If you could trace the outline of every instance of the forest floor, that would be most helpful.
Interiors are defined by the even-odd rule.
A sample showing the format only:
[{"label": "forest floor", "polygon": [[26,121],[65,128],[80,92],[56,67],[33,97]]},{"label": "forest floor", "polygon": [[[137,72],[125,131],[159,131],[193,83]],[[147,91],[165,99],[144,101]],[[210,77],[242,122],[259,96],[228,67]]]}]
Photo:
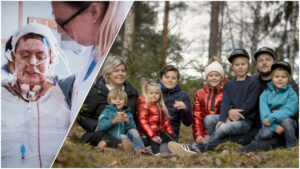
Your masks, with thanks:
[{"label": "forest floor", "polygon": [[[290,148],[285,148],[283,147],[274,149],[270,151],[265,151],[245,153],[235,152],[242,146],[238,144],[230,142],[224,143],[216,147],[214,151],[210,151],[189,157],[180,157],[175,155],[165,154],[159,157],[148,155],[136,155],[133,153],[127,153],[116,149],[106,148],[102,152],[87,144],[80,143],[80,138],[84,131],[81,127],[74,123],[72,130],[75,133],[73,137],[66,140],[57,158],[52,167],[57,168],[57,167],[62,168],[70,167],[75,168],[102,168],[100,167],[110,168],[185,168],[189,167],[196,168],[202,168],[211,167],[220,168],[224,167],[239,168],[245,167],[252,168],[278,168],[282,167],[287,168],[299,168],[299,143],[296,147]],[[192,132],[192,127],[185,127],[182,123],[179,141],[181,143],[193,143]]]}]

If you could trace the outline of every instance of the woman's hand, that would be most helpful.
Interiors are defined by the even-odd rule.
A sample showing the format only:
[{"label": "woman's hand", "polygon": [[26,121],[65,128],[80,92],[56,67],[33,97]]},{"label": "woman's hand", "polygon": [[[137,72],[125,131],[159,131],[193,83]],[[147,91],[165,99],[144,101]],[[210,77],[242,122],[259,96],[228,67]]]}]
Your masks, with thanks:
[{"label": "woman's hand", "polygon": [[183,101],[179,101],[175,100],[175,104],[174,105],[173,104],[174,108],[179,109],[181,109],[185,110],[186,108],[186,106]]}]

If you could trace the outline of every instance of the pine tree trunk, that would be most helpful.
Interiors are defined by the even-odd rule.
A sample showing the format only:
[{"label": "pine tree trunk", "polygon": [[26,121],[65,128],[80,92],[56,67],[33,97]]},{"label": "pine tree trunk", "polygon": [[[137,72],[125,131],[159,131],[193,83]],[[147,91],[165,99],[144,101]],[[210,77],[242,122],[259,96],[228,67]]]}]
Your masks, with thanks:
[{"label": "pine tree trunk", "polygon": [[166,63],[167,52],[168,35],[167,37],[168,33],[168,26],[169,10],[169,1],[165,1],[164,16],[163,26],[162,39],[162,49],[161,51],[162,63],[163,67]]},{"label": "pine tree trunk", "polygon": [[222,32],[223,28],[224,14],[224,7],[226,2],[222,1],[220,2],[221,18],[221,22],[219,28],[218,43],[218,49],[219,53],[218,57],[221,58],[222,44],[223,46],[222,41]]},{"label": "pine tree trunk", "polygon": [[255,60],[253,56],[254,53],[257,49],[259,36],[260,32],[259,27],[261,22],[260,19],[261,3],[261,1],[257,1],[256,7],[254,11],[254,15],[255,19],[254,17],[253,31],[251,39],[252,41],[251,53],[250,53],[252,58],[251,71],[251,75],[254,75],[256,69],[255,68]]},{"label": "pine tree trunk", "polygon": [[134,31],[134,20],[135,16],[134,11],[134,6],[133,4],[129,12],[123,25],[122,40],[122,46],[121,55],[122,57],[126,55],[125,54],[126,50],[131,50],[132,42],[132,38]]},{"label": "pine tree trunk", "polygon": [[211,4],[211,17],[210,30],[209,47],[209,58],[213,57],[214,56],[218,56],[218,38],[219,22],[218,24],[219,10],[220,2],[218,1],[212,1]]},{"label": "pine tree trunk", "polygon": [[294,55],[295,57],[295,44],[297,28],[297,2],[292,2],[293,4],[292,18],[290,19],[292,19],[291,28],[291,37],[290,39],[291,43],[290,41],[289,56],[289,62],[291,66],[292,70],[293,73],[294,67],[295,59]]}]

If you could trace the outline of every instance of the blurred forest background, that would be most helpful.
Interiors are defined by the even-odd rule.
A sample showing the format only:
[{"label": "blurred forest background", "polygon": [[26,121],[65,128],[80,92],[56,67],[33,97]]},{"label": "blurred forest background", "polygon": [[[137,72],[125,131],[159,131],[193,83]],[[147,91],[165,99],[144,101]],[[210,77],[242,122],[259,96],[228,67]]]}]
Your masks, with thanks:
[{"label": "blurred forest background", "polygon": [[[112,48],[109,55],[118,55],[124,57],[127,61],[128,68],[127,73],[127,80],[140,92],[140,79],[144,77],[157,82],[159,81],[159,72],[164,65],[171,64],[177,66],[182,74],[179,84],[189,95],[192,106],[194,93],[205,84],[204,70],[210,57],[216,56],[222,59],[227,78],[233,78],[233,73],[230,69],[230,65],[227,58],[232,50],[238,48],[245,48],[251,56],[259,48],[265,46],[273,48],[276,52],[278,60],[284,60],[289,62],[295,71],[293,76],[297,83],[299,78],[299,67],[298,63],[299,57],[299,1],[279,1],[228,2],[224,1],[212,2],[167,2],[134,2],[134,3]],[[148,167],[173,167],[239,167],[288,167],[299,168],[299,146],[292,148],[277,148],[270,151],[263,152],[240,153],[235,151],[242,145],[230,143],[221,144],[214,150],[191,157],[180,158],[172,155],[157,157],[143,155],[139,156],[108,148],[101,152],[87,144],[83,144],[79,141],[84,131],[75,121],[71,130],[74,132],[74,136],[66,140],[55,162],[53,167],[129,167],[133,168]],[[181,126],[179,143],[193,143],[192,127]],[[249,75],[256,75],[255,60],[251,58],[252,66]]]},{"label": "blurred forest background", "polygon": [[252,57],[251,61],[252,65],[249,75],[256,75],[254,52],[261,47],[266,46],[273,48],[276,52],[278,60],[283,60],[287,61],[292,65],[294,72],[294,78],[298,83],[299,75],[299,68],[298,64],[299,56],[299,5],[298,1],[276,1],[228,2],[224,1],[200,2],[135,2],[132,7],[114,44],[109,55],[118,55],[126,58],[128,66],[128,80],[136,89],[140,90],[140,78],[145,77],[155,81],[159,81],[158,73],[163,66],[170,64],[177,66],[183,75],[180,81],[180,86],[190,95],[191,101],[196,90],[202,88],[205,82],[204,71],[210,57],[215,56],[221,58],[226,75],[229,79],[233,77],[233,73],[230,69],[230,65],[227,58],[232,50],[238,48],[245,48]]}]

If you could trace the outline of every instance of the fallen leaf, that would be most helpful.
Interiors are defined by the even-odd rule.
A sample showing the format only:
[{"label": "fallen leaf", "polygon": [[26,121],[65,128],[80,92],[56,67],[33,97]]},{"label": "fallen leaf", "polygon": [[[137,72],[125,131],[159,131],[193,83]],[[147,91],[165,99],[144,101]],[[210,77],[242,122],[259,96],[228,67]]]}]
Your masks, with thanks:
[{"label": "fallen leaf", "polygon": [[216,165],[219,166],[221,165],[221,160],[217,158],[215,160]]}]

